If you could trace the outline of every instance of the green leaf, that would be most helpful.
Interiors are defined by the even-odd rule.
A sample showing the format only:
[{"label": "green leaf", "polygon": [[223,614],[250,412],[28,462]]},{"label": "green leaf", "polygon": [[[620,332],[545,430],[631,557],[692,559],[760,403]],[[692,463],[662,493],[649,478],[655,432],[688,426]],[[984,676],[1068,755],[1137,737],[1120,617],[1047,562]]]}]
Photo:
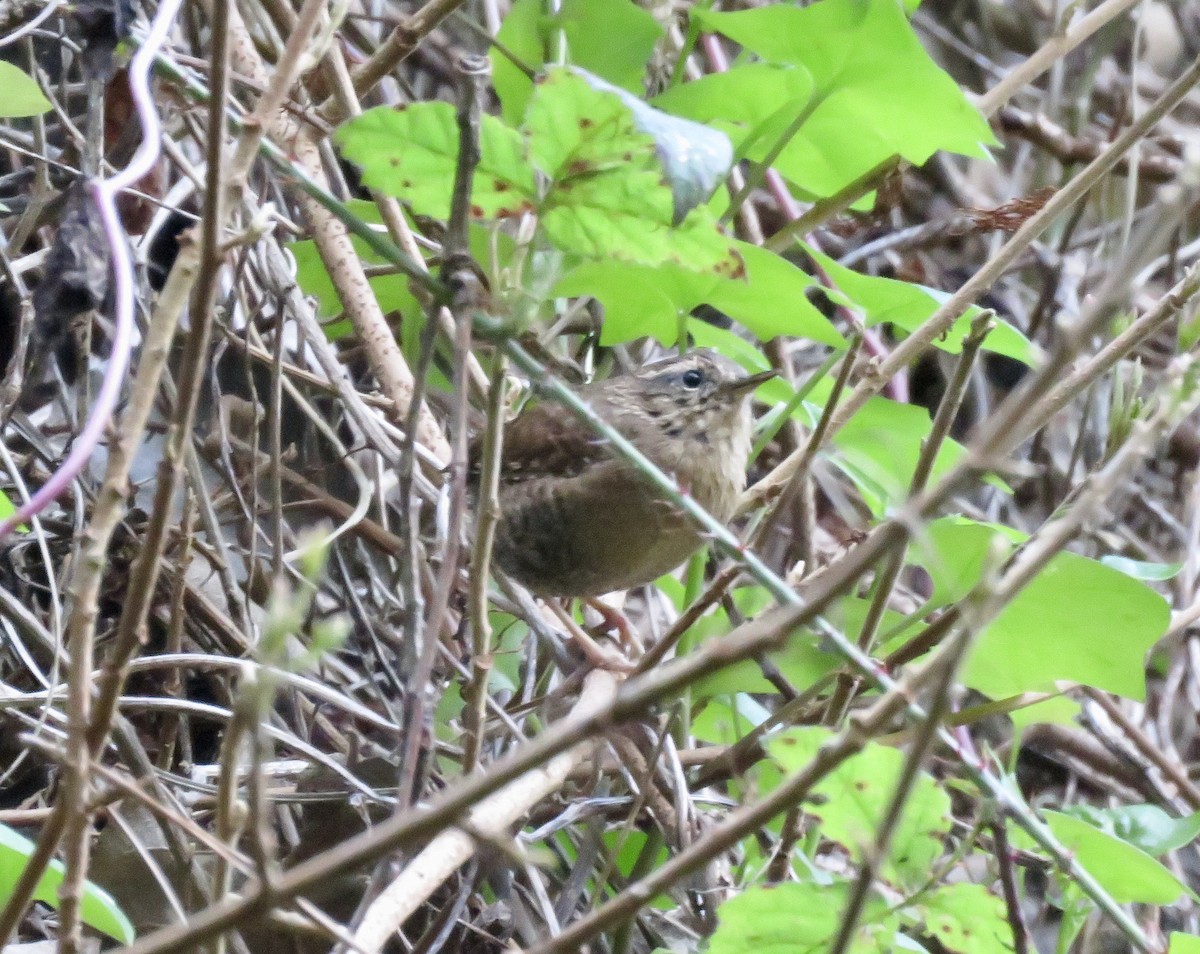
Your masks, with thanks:
[{"label": "green leaf", "polygon": [[500,101],[501,115],[508,125],[515,127],[520,124],[533,91],[533,82],[529,75],[512,62],[500,47],[519,60],[523,66],[534,73],[539,71],[544,62],[549,38],[543,27],[545,7],[541,0],[514,0],[496,36],[497,45],[491,48],[488,55],[491,61],[493,86]]},{"label": "green leaf", "polygon": [[[822,649],[815,636],[801,631],[787,642],[785,648],[769,655],[770,660],[784,678],[798,689],[804,689],[838,668],[839,660],[837,656]],[[718,672],[697,681],[692,687],[695,697],[722,696],[735,692],[757,692],[761,694],[774,694],[780,690],[762,674],[762,667],[751,659],[732,666],[726,666]]]},{"label": "green leaf", "polygon": [[[83,922],[94,929],[127,945],[133,942],[135,933],[131,923],[108,893],[89,882],[85,882],[81,907],[81,915]],[[34,844],[6,825],[0,824],[0,899],[8,899],[35,848]],[[57,909],[59,889],[63,882],[65,870],[61,862],[54,860],[39,880],[33,898]]]},{"label": "green leaf", "polygon": [[1145,698],[1144,658],[1150,647],[1164,635],[1171,619],[1167,600],[1143,583],[1079,555],[1065,552],[1056,555],[1029,585],[1018,594],[982,634],[967,662],[963,682],[995,699],[1045,687],[1059,680],[1078,682],[1134,699]]},{"label": "green leaf", "polygon": [[[542,0],[515,0],[497,35],[497,42],[520,59],[525,66],[539,72],[546,61],[545,54],[554,27],[561,29],[566,38],[570,62],[628,91],[640,93],[646,64],[664,30],[652,15],[628,0],[563,0],[557,17],[545,16]],[[490,52],[493,68],[493,82],[501,102],[503,118],[514,126],[520,121],[533,90],[532,81],[496,48]]]},{"label": "green leaf", "polygon": [[1058,888],[1057,906],[1061,913],[1061,919],[1058,929],[1055,950],[1059,952],[1069,952],[1087,921],[1096,908],[1095,903],[1083,891],[1076,880],[1056,873],[1055,883]]},{"label": "green leaf", "polygon": [[[304,294],[317,298],[319,318],[332,318],[343,311],[334,285],[312,239],[289,243],[288,247],[296,262],[296,278]],[[418,302],[409,290],[408,278],[403,273],[372,277],[369,282],[382,311],[386,313],[394,311],[410,314],[419,309]],[[373,202],[362,200],[350,200],[346,205],[363,221],[377,225],[382,221],[379,211]],[[389,263],[369,248],[363,240],[352,234],[351,241],[360,260],[367,265],[385,265]]]},{"label": "green leaf", "polygon": [[[947,150],[984,159],[995,140],[987,123],[954,82],[925,52],[905,16],[904,7],[895,0],[822,0],[805,8],[777,5],[736,12],[691,11],[699,28],[722,33],[771,63],[800,66],[807,70],[815,86],[812,101],[801,108],[811,110],[798,134],[785,147],[775,163],[780,172],[811,195],[828,196],[895,154],[919,166],[936,151]],[[758,161],[773,142],[764,136],[749,156]]]},{"label": "green leaf", "polygon": [[803,67],[764,63],[752,63],[736,67],[726,72],[706,75],[695,81],[674,87],[654,100],[654,106],[709,124],[725,133],[734,144],[739,160],[751,153],[763,159],[764,149],[784,135],[791,124],[813,99],[813,78]]},{"label": "green leaf", "polygon": [[[823,649],[817,637],[802,631],[786,641],[783,649],[769,654],[769,660],[792,685],[802,690],[840,665],[840,657]],[[775,694],[779,689],[764,676],[759,662],[748,660],[722,669],[697,681],[693,686],[693,695],[698,698],[746,693]],[[773,603],[769,595],[762,587],[748,586],[734,590],[734,602],[743,617],[750,618],[766,610]],[[732,624],[722,615],[706,616],[693,627],[692,636],[697,642],[722,637],[730,631]],[[860,627],[865,611],[865,602],[846,599],[830,611],[836,626],[841,619],[839,613],[854,620]]]},{"label": "green leaf", "polygon": [[[865,325],[872,327],[886,322],[910,334],[924,323],[950,296],[941,291],[893,279],[864,275],[839,265],[835,260],[806,246],[808,251],[821,265],[838,290],[825,290],[831,297],[838,301],[837,291],[844,293],[844,303],[863,312]],[[1039,356],[1037,348],[1015,327],[997,317],[995,326],[984,341],[983,349],[1012,358],[1028,365],[1035,364]],[[951,354],[959,354],[973,320],[981,309],[972,305],[933,345]]]},{"label": "green leaf", "polygon": [[1200,835],[1200,812],[1181,818],[1173,818],[1157,805],[1130,805],[1106,809],[1083,806],[1074,807],[1068,813],[1085,821],[1098,829],[1134,846],[1152,856],[1157,857],[1189,844]]},{"label": "green leaf", "polygon": [[[822,836],[838,842],[858,856],[871,844],[898,783],[906,758],[902,751],[871,742],[862,751],[833,769],[813,790],[812,795],[821,800],[816,804],[806,803],[805,811],[820,819]],[[927,879],[935,861],[942,855],[942,838],[950,830],[950,797],[927,772],[919,773],[892,838],[889,855],[881,870],[884,877],[903,886],[915,887]],[[781,733],[767,742],[768,753],[789,771],[797,771],[811,762],[821,744],[831,736],[824,728],[800,728]]]},{"label": "green leaf", "polygon": [[[1144,659],[1146,652],[1166,632],[1171,612],[1163,597],[1143,583],[1097,561],[1066,551],[1054,556],[1044,569],[1006,606],[980,636],[965,668],[964,683],[996,699],[1048,688],[1060,680],[1083,683],[1132,698],[1145,696]],[[913,559],[929,571],[935,586],[929,606],[946,605],[966,595],[977,584],[990,548],[1001,547],[994,559],[999,560],[1027,537],[1014,529],[957,517],[939,519],[914,538]]]},{"label": "green leaf", "polygon": [[538,167],[556,182],[566,184],[571,178],[590,179],[607,172],[651,177],[651,185],[657,185],[662,175],[653,138],[637,129],[629,108],[615,93],[595,88],[584,76],[568,69],[554,68],[539,79],[534,97],[530,101],[522,129],[530,139],[530,154]]},{"label": "green leaf", "polygon": [[737,692],[732,698],[732,704],[714,699],[708,701],[692,721],[691,733],[697,740],[722,745],[731,745],[745,736],[757,725],[764,721],[769,714],[751,695]]},{"label": "green leaf", "polygon": [[966,883],[954,883],[940,886],[928,894],[922,896],[919,906],[926,926],[926,933],[936,938],[945,949],[960,954],[999,954],[1012,951],[1012,935],[1002,900],[989,892],[981,885]]},{"label": "green leaf", "polygon": [[16,512],[16,508],[8,496],[0,489],[0,521],[6,519]]},{"label": "green leaf", "polygon": [[12,64],[0,60],[0,88],[4,88],[4,94],[0,99],[0,118],[14,118],[40,115],[50,110],[51,105],[36,82],[27,74]]},{"label": "green leaf", "polygon": [[434,712],[433,723],[437,738],[447,742],[461,741],[461,734],[455,723],[460,717],[465,707],[465,703],[461,695],[462,683],[456,681],[449,684],[439,698]]},{"label": "green leaf", "polygon": [[813,93],[813,79],[804,67],[767,63],[752,63],[735,67],[727,72],[708,74],[696,80],[673,87],[651,101],[658,108],[699,121],[712,123],[730,134],[736,144],[742,143],[751,132],[784,109],[794,115],[807,104]]},{"label": "green leaf", "polygon": [[1009,713],[1014,728],[1018,733],[1029,726],[1039,724],[1076,725],[1081,709],[1080,704],[1070,697],[1063,695],[1057,695],[1031,705],[1024,706]]},{"label": "green leaf", "polygon": [[1161,905],[1172,904],[1186,889],[1165,867],[1136,847],[1101,831],[1081,820],[1058,812],[1046,811],[1043,815],[1048,826],[1074,857],[1117,902],[1124,903],[1137,902]]},{"label": "green leaf", "polygon": [[630,111],[637,129],[651,137],[672,189],[676,222],[681,221],[691,209],[707,201],[730,171],[734,160],[732,143],[727,135],[703,124],[674,116],[653,107],[634,95],[582,70],[573,71],[582,76],[596,89],[612,92]]},{"label": "green leaf", "polygon": [[493,693],[500,691],[515,692],[522,683],[523,649],[529,638],[528,624],[505,613],[491,613],[488,618],[493,631],[496,635],[492,649],[492,667],[489,673],[489,691]]},{"label": "green leaf", "polygon": [[1184,311],[1179,320],[1177,339],[1177,353],[1189,352],[1200,339],[1200,311],[1190,308]]},{"label": "green leaf", "polygon": [[769,250],[739,241],[735,245],[745,264],[746,280],[721,279],[715,284],[704,301],[733,318],[754,334],[762,342],[781,335],[804,338],[837,348],[845,347],[845,339],[807,298],[807,290],[815,284],[813,279],[787,260]]},{"label": "green leaf", "polygon": [[[822,884],[789,882],[765,887],[751,888],[725,902],[718,910],[718,926],[708,945],[708,954],[816,954],[827,951],[839,927],[848,898],[848,886],[844,883]],[[849,950],[858,954],[888,950],[898,926],[896,916],[881,897],[873,893],[865,903],[858,930]]]},{"label": "green leaf", "polygon": [[[668,213],[665,220],[654,221],[657,212],[651,204],[642,205],[639,213],[636,197],[622,190],[620,182],[580,182],[570,193],[556,189],[554,196],[557,204],[543,213],[541,227],[548,240],[561,250],[592,258],[610,258],[625,262],[648,265],[673,264],[685,269],[737,277],[744,272],[744,265],[732,242],[722,235],[716,223],[703,207],[694,210],[680,227],[671,226]],[[671,192],[663,188],[662,193],[670,202]]]},{"label": "green leaf", "polygon": [[[603,835],[603,841],[615,857],[617,869],[624,877],[630,877],[648,841],[647,833],[632,826],[623,826],[616,829],[605,831]],[[659,866],[669,858],[669,850],[661,845],[656,854]]]},{"label": "green leaf", "polygon": [[1017,545],[1027,539],[1027,535],[998,524],[976,521],[960,516],[951,516],[935,520],[913,538],[913,558],[924,567],[931,577],[934,589],[927,604],[931,607],[945,606],[963,598],[979,583],[985,564],[990,558],[998,563],[1007,557]]},{"label": "green leaf", "polygon": [[1174,932],[1170,935],[1169,954],[1200,954],[1200,937],[1185,934],[1178,932]]},{"label": "green leaf", "polygon": [[836,347],[844,346],[844,339],[803,294],[813,280],[777,254],[747,243],[733,242],[734,249],[742,256],[747,274],[742,280],[668,265],[642,267],[610,259],[587,261],[562,278],[552,293],[557,296],[592,295],[606,307],[601,342],[610,345],[649,335],[668,345],[678,340],[679,322],[700,304],[709,304],[728,315],[763,341],[783,334],[806,338]]},{"label": "green leaf", "polygon": [[[334,135],[345,156],[362,168],[364,183],[409,204],[415,213],[445,219],[449,214],[458,154],[459,137],[453,105],[443,102],[423,102],[399,107],[377,107],[345,123]],[[519,214],[533,208],[537,197],[533,171],[525,154],[525,143],[519,133],[487,114],[481,117],[480,137],[481,159],[475,172],[472,194],[472,215],[476,218],[499,218]]]},{"label": "green leaf", "polygon": [[587,295],[596,298],[604,307],[604,321],[601,333],[601,343],[608,346],[649,336],[668,346],[678,341],[679,317],[695,306],[686,304],[694,297],[687,285],[689,276],[701,280],[703,276],[670,266],[651,267],[610,260],[599,259],[584,262],[559,281],[553,290],[552,295],[570,297]]},{"label": "green leaf", "polygon": [[1101,558],[1100,562],[1104,565],[1117,570],[1135,579],[1156,582],[1160,582],[1172,579],[1179,573],[1183,566],[1181,562],[1166,563],[1139,561],[1117,555],[1106,555]]},{"label": "green leaf", "polygon": [[730,240],[721,234],[708,207],[695,207],[681,223],[675,224],[675,198],[664,177],[653,138],[637,129],[632,112],[615,92],[595,88],[586,78],[570,70],[554,69],[539,82],[524,122],[534,162],[553,180],[542,204],[541,227],[549,241],[564,251],[590,258],[610,259],[647,265],[675,264],[685,269],[738,278],[744,275],[744,263]]},{"label": "green leaf", "polygon": [[[853,416],[833,438],[833,462],[853,480],[874,514],[880,517],[907,499],[923,443],[931,433],[932,419],[924,408],[874,396]],[[931,471],[934,479],[950,469],[961,459],[965,449],[954,440],[947,438],[939,448]],[[818,401],[828,395],[832,382],[821,382],[813,391],[813,398]],[[807,409],[810,424],[817,420],[819,409],[808,404]]]}]

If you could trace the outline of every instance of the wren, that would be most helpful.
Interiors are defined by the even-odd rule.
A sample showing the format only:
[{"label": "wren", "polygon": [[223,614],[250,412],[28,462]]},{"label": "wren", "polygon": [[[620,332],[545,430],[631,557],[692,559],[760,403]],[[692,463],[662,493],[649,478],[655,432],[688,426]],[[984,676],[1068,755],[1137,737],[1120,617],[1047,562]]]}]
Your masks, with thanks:
[{"label": "wren", "polygon": [[[639,470],[609,447],[601,436],[557,403],[530,404],[504,428],[498,495],[500,514],[495,533],[494,560],[501,570],[535,594],[546,597],[591,597],[648,583],[679,566],[704,543],[695,523],[661,494]],[[599,416],[633,444],[719,522],[730,520],[744,488],[752,435],[750,394],[775,371],[748,375],[732,361],[711,350],[701,349],[646,365],[638,371],[582,386],[578,392]],[[480,441],[474,443],[470,455],[472,488],[478,482]]]}]

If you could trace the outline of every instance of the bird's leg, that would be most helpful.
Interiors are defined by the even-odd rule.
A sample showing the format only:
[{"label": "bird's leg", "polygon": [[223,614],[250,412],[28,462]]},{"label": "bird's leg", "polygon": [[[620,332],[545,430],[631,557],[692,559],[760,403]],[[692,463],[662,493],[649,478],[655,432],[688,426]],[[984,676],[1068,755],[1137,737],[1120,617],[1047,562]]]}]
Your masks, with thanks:
[{"label": "bird's leg", "polygon": [[631,672],[635,665],[629,658],[613,650],[600,645],[580,626],[558,600],[548,599],[545,604],[583,654],[596,666],[617,672]]},{"label": "bird's leg", "polygon": [[584,604],[597,612],[602,618],[603,631],[617,633],[619,640],[627,655],[638,659],[644,652],[644,648],[633,625],[621,609],[610,605],[595,597],[583,599]]}]

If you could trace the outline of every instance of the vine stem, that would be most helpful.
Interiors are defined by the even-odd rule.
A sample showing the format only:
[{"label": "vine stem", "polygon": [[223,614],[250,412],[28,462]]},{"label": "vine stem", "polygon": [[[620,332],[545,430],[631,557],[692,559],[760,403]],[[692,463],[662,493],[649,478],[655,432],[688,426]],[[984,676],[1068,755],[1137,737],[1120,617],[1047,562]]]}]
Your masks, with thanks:
[{"label": "vine stem", "polygon": [[131,62],[128,72],[130,92],[142,131],[142,137],[133,156],[125,167],[110,177],[95,179],[89,187],[108,244],[114,291],[114,330],[110,357],[90,416],[67,457],[43,487],[0,524],[0,540],[32,516],[38,514],[61,495],[89,461],[112,417],[131,359],[134,320],[135,282],[132,258],[116,205],[117,196],[151,172],[161,152],[161,125],[152,99],[149,82],[151,69],[160,48],[164,45],[183,0],[162,0],[148,33]]}]

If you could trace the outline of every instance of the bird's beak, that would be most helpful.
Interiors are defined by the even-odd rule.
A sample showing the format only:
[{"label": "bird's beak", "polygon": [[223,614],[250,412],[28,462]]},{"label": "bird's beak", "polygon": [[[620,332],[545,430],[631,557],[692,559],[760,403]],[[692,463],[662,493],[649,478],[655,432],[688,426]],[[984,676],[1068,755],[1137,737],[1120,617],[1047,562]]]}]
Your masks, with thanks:
[{"label": "bird's beak", "polygon": [[758,387],[762,383],[778,376],[778,372],[773,369],[757,373],[724,384],[724,390],[728,393],[735,395],[748,394]]}]

